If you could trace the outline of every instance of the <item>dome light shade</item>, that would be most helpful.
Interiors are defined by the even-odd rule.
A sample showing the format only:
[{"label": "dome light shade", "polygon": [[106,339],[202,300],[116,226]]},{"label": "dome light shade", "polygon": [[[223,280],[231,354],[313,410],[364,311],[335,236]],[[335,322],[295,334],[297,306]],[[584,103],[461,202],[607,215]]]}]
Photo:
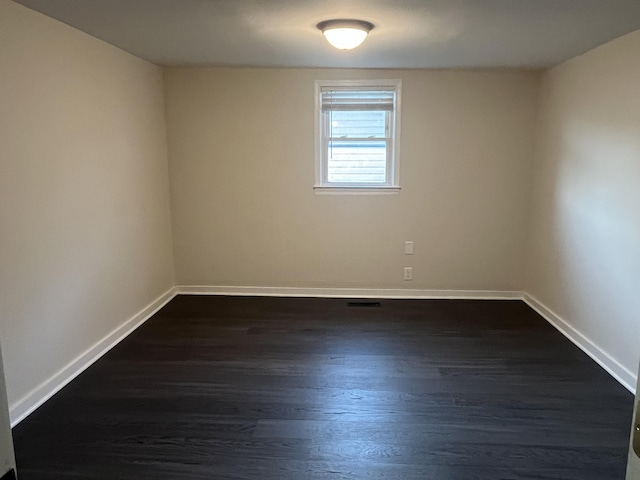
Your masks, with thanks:
[{"label": "dome light shade", "polygon": [[344,50],[350,50],[360,45],[366,38],[368,34],[374,27],[372,23],[360,20],[340,19],[320,22],[317,26],[322,32],[329,43],[336,48]]}]

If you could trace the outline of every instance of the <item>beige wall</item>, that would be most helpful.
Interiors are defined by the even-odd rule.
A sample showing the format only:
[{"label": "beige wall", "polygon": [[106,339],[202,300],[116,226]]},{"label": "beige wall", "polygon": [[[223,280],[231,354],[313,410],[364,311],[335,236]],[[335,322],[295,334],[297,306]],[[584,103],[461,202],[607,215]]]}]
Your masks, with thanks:
[{"label": "beige wall", "polygon": [[632,376],[636,373],[640,351],[640,30],[601,47],[545,73],[541,90],[538,145],[535,163],[535,181],[529,262],[530,275],[526,285],[526,290],[622,365]]},{"label": "beige wall", "polygon": [[[298,69],[235,69],[169,68],[165,74],[175,260],[178,284],[200,285],[521,290],[522,269],[539,74],[527,72],[463,71],[353,71]],[[400,195],[320,195],[314,193],[314,79],[401,78],[403,83]],[[414,266],[414,282],[403,282],[403,266]],[[404,256],[404,240],[415,241],[415,256]]]},{"label": "beige wall", "polygon": [[172,261],[162,75],[160,69],[67,26],[11,2],[0,0],[0,299],[0,333],[4,355],[9,402],[14,403],[170,288],[174,284]]}]

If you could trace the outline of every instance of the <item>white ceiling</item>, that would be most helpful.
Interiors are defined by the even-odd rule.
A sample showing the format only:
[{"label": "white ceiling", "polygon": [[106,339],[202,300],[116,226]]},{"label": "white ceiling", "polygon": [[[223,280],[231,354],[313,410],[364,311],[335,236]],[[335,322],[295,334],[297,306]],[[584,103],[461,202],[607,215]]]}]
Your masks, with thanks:
[{"label": "white ceiling", "polygon": [[[42,12],[154,63],[165,65],[212,65],[245,66],[408,68],[486,67],[513,67],[540,68],[554,65],[622,35],[640,28],[640,0],[16,0],[22,4]],[[315,27],[318,22],[333,18],[356,18],[373,22],[376,27],[362,46],[351,52],[338,51],[329,46]]]}]

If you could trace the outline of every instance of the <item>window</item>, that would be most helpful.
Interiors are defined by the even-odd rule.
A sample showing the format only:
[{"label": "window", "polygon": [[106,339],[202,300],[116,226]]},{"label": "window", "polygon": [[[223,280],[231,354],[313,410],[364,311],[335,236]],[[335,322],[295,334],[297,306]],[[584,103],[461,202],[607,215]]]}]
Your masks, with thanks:
[{"label": "window", "polygon": [[378,81],[316,81],[316,191],[350,191],[355,192],[378,191],[399,191],[398,179],[399,161],[398,157],[401,80],[382,80]]}]

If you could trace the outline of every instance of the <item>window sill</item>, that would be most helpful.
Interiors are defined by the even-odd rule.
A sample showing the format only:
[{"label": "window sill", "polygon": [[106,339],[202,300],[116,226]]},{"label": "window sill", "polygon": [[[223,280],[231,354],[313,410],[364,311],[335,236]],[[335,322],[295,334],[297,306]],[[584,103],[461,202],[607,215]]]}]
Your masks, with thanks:
[{"label": "window sill", "polygon": [[381,186],[353,187],[331,186],[314,186],[315,193],[325,195],[325,194],[332,195],[380,195],[399,194],[401,187],[399,186]]}]

